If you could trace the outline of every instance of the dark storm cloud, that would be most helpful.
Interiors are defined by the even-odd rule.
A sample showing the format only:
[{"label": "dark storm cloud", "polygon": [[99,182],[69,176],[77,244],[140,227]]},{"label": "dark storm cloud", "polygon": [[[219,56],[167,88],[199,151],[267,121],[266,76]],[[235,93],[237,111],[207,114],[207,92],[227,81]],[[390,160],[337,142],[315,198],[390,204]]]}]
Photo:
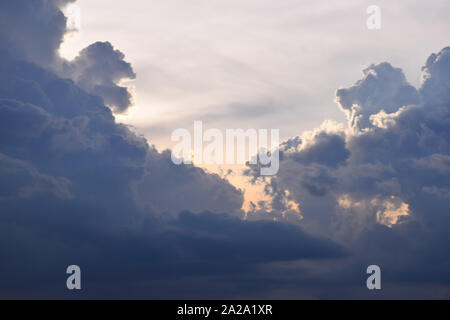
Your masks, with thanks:
[{"label": "dark storm cloud", "polygon": [[[266,263],[308,259],[323,260],[345,256],[345,252],[330,241],[309,236],[297,227],[269,222],[249,222],[221,214],[210,213],[194,214],[185,211],[169,223],[162,224],[149,217],[137,223],[131,215],[121,215],[117,220],[110,214],[89,206],[68,206],[60,201],[50,202],[43,198],[37,202],[43,205],[38,217],[30,218],[29,215],[37,213],[26,209],[26,201],[21,202],[20,208],[10,210],[14,217],[2,218],[1,228],[2,250],[0,255],[9,261],[3,263],[1,296],[7,297],[9,291],[14,298],[14,290],[25,288],[30,291],[34,288],[26,283],[30,282],[42,289],[42,296],[57,297],[75,296],[59,285],[58,281],[64,283],[64,268],[76,261],[83,268],[85,288],[77,297],[102,297],[125,298],[135,295],[139,297],[167,298],[182,297],[183,282],[190,278],[196,281],[189,289],[190,296],[206,298],[213,296],[218,297],[222,294],[210,288],[204,291],[198,291],[207,281],[213,288],[215,283],[224,281],[237,286],[239,277],[250,277],[258,275],[258,265]],[[14,241],[17,250],[12,250],[6,243]],[[103,217],[111,219],[105,227]],[[166,286],[161,288],[158,282],[163,282]],[[55,243],[49,239],[59,239]],[[67,210],[61,215],[61,209]],[[79,210],[86,210],[82,215]]]},{"label": "dark storm cloud", "polygon": [[129,106],[130,96],[126,90],[116,85],[121,79],[135,77],[131,66],[123,60],[123,55],[108,43],[95,43],[86,49],[72,62],[62,61],[56,54],[65,26],[65,19],[58,7],[68,1],[1,1],[2,18],[0,65],[0,294],[3,298],[48,297],[65,297],[65,268],[71,264],[79,264],[86,275],[86,294],[90,297],[131,297],[133,292],[140,298],[182,296],[186,278],[195,279],[194,284],[185,294],[207,297],[211,294],[220,295],[223,291],[218,287],[203,291],[207,277],[214,276],[213,280],[233,286],[239,281],[226,278],[231,275],[251,275],[260,265],[272,262],[340,258],[345,252],[329,240],[312,237],[297,227],[271,222],[248,222],[232,216],[241,216],[242,193],[220,177],[193,166],[176,166],[171,162],[169,151],[159,152],[125,126],[116,123],[108,103],[115,111],[123,111]]},{"label": "dark storm cloud", "polygon": [[6,53],[18,58],[49,66],[57,57],[57,50],[62,41],[66,26],[66,19],[59,7],[75,1],[76,0],[37,0],[33,1],[25,0],[16,0],[14,1],[0,0],[0,52]]}]

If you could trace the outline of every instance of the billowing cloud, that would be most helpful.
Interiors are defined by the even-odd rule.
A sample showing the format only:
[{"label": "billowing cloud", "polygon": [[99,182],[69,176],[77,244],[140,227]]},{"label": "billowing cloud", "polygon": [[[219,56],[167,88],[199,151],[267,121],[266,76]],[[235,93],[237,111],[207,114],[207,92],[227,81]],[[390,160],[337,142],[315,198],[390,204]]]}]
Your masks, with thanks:
[{"label": "billowing cloud", "polygon": [[400,107],[412,104],[416,104],[420,102],[418,93],[416,89],[407,83],[406,79],[401,69],[394,68],[387,62],[376,65],[372,65],[363,70],[364,78],[359,81],[353,86],[349,88],[336,90],[336,100],[340,107],[346,114],[349,121],[349,126],[357,130],[361,130],[373,127],[369,117],[382,111],[388,113],[395,113]]},{"label": "billowing cloud", "polygon": [[124,54],[117,50],[115,50],[109,42],[96,42],[81,51],[77,57],[72,61],[64,63],[62,74],[71,78],[79,86],[88,92],[96,95],[102,97],[105,103],[112,108],[115,113],[121,113],[127,110],[132,104],[132,96],[127,88],[119,85],[122,80],[129,79],[134,79],[136,76],[130,64],[124,61]]},{"label": "billowing cloud", "polygon": [[447,104],[450,100],[450,94],[448,89],[450,85],[450,76],[448,72],[450,61],[450,47],[447,47],[437,54],[432,54],[427,60],[425,65],[422,69],[422,75],[423,84],[421,88],[421,92],[427,102],[435,105],[442,104]]},{"label": "billowing cloud", "polygon": [[[450,81],[450,47],[430,56],[423,70],[423,83],[418,91],[407,83],[401,71],[385,63],[371,66],[364,70],[364,78],[348,89],[338,89],[336,100],[349,117],[349,128],[330,127],[326,125],[310,133],[291,139],[279,147],[282,153],[279,174],[271,180],[266,191],[276,201],[287,190],[302,212],[301,225],[318,234],[327,234],[351,250],[355,254],[346,267],[375,263],[390,270],[390,285],[415,281],[432,286],[448,286],[450,278],[450,256],[444,247],[448,239],[448,228],[450,224],[448,191],[450,187],[449,163],[450,147]],[[257,179],[257,172],[250,167],[248,173]]]},{"label": "billowing cloud", "polygon": [[73,61],[67,61],[59,56],[58,51],[66,31],[66,18],[60,9],[76,0],[40,0],[34,1],[21,0],[15,1],[0,1],[0,40],[2,44],[0,54],[8,55],[14,58],[29,61],[57,72],[60,76],[71,79],[84,90],[95,95],[102,97],[106,105],[112,108],[115,113],[121,113],[127,110],[132,104],[132,98],[129,88],[120,84],[124,80],[135,78],[135,74],[130,64],[124,61],[124,54],[114,49],[109,42],[97,42],[82,50]]}]

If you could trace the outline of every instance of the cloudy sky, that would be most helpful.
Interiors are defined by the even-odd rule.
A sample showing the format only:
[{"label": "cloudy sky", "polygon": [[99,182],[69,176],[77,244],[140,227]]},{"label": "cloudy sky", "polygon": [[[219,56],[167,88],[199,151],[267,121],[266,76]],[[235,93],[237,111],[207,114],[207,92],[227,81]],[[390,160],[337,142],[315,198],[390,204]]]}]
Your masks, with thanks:
[{"label": "cloudy sky", "polygon": [[449,44],[444,30],[450,30],[450,23],[446,17],[450,8],[447,0],[417,1],[389,1],[381,0],[376,3],[382,10],[382,29],[375,32],[366,28],[366,9],[374,1],[347,0],[338,2],[325,0],[314,1],[292,0],[283,1],[263,0],[174,0],[162,1],[130,0],[125,7],[121,0],[77,0],[81,13],[81,32],[66,41],[61,48],[62,54],[68,58],[75,57],[81,49],[98,40],[108,40],[125,53],[138,75],[134,83],[136,95],[136,107],[129,110],[120,120],[134,125],[159,148],[171,147],[170,134],[175,128],[192,126],[193,119],[202,119],[207,126],[218,128],[240,127],[245,128],[280,128],[284,139],[319,126],[325,119],[344,121],[344,117],[333,102],[335,89],[350,85],[360,77],[362,68],[373,63],[387,61],[402,69],[411,83],[417,87],[420,83],[420,67],[431,52],[436,52]]},{"label": "cloudy sky", "polygon": [[[450,298],[450,256],[447,248],[450,238],[450,62],[448,1],[381,1],[381,30],[369,30],[366,25],[368,1],[333,1],[213,0],[124,1],[88,0],[0,0],[0,298],[316,298]],[[191,128],[195,119],[212,128],[281,129],[280,170],[274,177],[261,177],[257,166],[243,166],[228,176],[193,165],[175,165],[171,160],[171,132],[178,128]],[[82,291],[66,290],[66,267],[73,264],[82,267]],[[368,291],[366,268],[374,263],[382,269],[382,290]],[[75,7],[78,31],[68,30]]]}]

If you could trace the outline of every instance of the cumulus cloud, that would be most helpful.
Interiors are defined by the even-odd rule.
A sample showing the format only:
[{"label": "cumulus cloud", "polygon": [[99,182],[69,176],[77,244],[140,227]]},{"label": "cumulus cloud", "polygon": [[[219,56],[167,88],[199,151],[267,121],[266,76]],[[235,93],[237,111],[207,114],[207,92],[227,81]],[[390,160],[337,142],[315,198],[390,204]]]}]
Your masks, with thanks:
[{"label": "cumulus cloud", "polygon": [[[363,71],[364,78],[350,88],[338,89],[336,100],[349,119],[349,129],[337,129],[334,135],[323,129],[315,130],[306,143],[303,136],[291,139],[279,147],[282,152],[279,174],[269,182],[271,187],[265,189],[275,203],[278,196],[287,190],[299,205],[303,219],[300,223],[318,234],[326,234],[350,249],[354,254],[347,268],[371,261],[391,270],[390,285],[406,281],[418,281],[433,286],[448,286],[450,258],[443,246],[448,239],[448,228],[450,223],[448,190],[450,186],[449,166],[450,142],[450,84],[448,76],[450,72],[450,48],[446,47],[440,53],[431,55],[423,69],[423,83],[418,91],[407,83],[401,70],[386,63],[371,66]],[[256,172],[251,167],[247,173],[258,179]]]},{"label": "cumulus cloud", "polygon": [[403,106],[420,103],[419,96],[416,89],[407,83],[406,79],[401,69],[394,68],[387,62],[370,66],[363,70],[364,77],[351,87],[337,90],[336,95],[336,101],[340,107],[346,114],[349,121],[349,126],[357,130],[362,130],[373,127],[369,117],[382,111],[388,113],[393,113]]},{"label": "cumulus cloud", "polygon": [[428,102],[435,105],[442,104],[447,104],[450,100],[450,94],[448,89],[450,85],[450,77],[448,71],[450,67],[450,48],[447,47],[437,54],[432,54],[427,60],[425,65],[422,69],[422,77],[423,83],[421,89],[421,93]]},{"label": "cumulus cloud", "polygon": [[130,64],[124,61],[125,56],[122,52],[115,50],[109,42],[96,42],[81,51],[77,57],[72,61],[64,63],[62,74],[70,77],[79,86],[88,92],[96,95],[102,97],[105,103],[112,108],[115,113],[121,113],[127,110],[132,104],[132,97],[127,87],[120,86],[121,81],[127,79],[134,79],[136,76]]},{"label": "cumulus cloud", "polygon": [[0,40],[2,44],[0,54],[10,56],[15,59],[25,60],[55,71],[62,77],[71,79],[84,90],[95,95],[102,97],[106,105],[112,108],[115,113],[124,113],[132,104],[132,97],[129,88],[120,84],[123,80],[132,79],[136,76],[130,64],[124,60],[125,56],[122,52],[115,50],[109,42],[97,42],[82,50],[73,61],[68,61],[58,56],[58,50],[62,42],[66,29],[67,19],[60,9],[76,0],[39,0],[35,1],[19,0],[13,3],[9,1],[0,1]]}]

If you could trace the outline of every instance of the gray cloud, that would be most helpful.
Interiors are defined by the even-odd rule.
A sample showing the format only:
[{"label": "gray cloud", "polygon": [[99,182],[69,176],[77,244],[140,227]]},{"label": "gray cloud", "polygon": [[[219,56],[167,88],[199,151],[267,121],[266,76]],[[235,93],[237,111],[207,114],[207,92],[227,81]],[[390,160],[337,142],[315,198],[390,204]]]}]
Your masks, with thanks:
[{"label": "gray cloud", "polygon": [[1,194],[2,196],[0,200],[14,200],[19,201],[22,199],[31,197],[42,194],[50,194],[63,199],[71,199],[70,186],[70,182],[64,178],[56,178],[41,173],[26,163],[20,160],[14,159],[0,153],[0,158]]},{"label": "gray cloud", "polygon": [[342,110],[346,113],[350,127],[359,130],[373,127],[370,121],[370,116],[378,113],[383,110],[387,113],[393,113],[403,106],[419,103],[419,97],[415,88],[408,84],[404,75],[401,69],[394,68],[388,63],[382,63],[377,65],[372,65],[363,70],[364,78],[351,87],[346,89],[339,89],[336,93],[336,100]]},{"label": "gray cloud", "polygon": [[[294,138],[281,145],[282,156],[279,175],[270,182],[273,187],[265,189],[273,198],[274,207],[279,204],[278,198],[287,190],[300,207],[303,218],[300,224],[318,234],[328,234],[355,253],[346,266],[350,269],[359,265],[375,263],[390,270],[389,285],[417,282],[432,287],[441,285],[448,288],[450,257],[445,249],[450,221],[447,211],[450,204],[448,196],[449,185],[450,125],[450,100],[447,93],[450,89],[450,49],[447,47],[437,54],[431,55],[424,68],[424,82],[418,91],[408,85],[401,71],[385,63],[364,70],[364,78],[348,89],[337,90],[337,100],[340,106],[349,116],[350,131],[340,128],[316,129],[306,144],[301,137]],[[371,115],[382,121],[370,123]],[[256,177],[254,169],[250,167],[248,173]],[[330,140],[331,132],[335,132],[336,138]],[[404,296],[399,292],[396,297]]]},{"label": "gray cloud", "polygon": [[422,78],[423,84],[421,88],[421,93],[429,104],[447,104],[450,100],[450,94],[448,89],[450,85],[450,77],[448,72],[450,61],[449,54],[450,48],[447,47],[437,54],[432,54],[427,60],[425,65],[422,69]]},{"label": "gray cloud", "polygon": [[105,103],[112,108],[115,113],[121,113],[127,110],[132,104],[132,97],[127,88],[119,85],[120,81],[126,79],[134,79],[136,76],[130,64],[124,61],[124,54],[117,50],[115,50],[109,42],[96,42],[81,51],[77,57],[72,61],[64,63],[63,68],[62,75],[70,77],[79,86],[88,92],[96,95],[102,97]]},{"label": "gray cloud", "polygon": [[34,1],[24,0],[11,1],[3,0],[0,3],[0,30],[1,52],[9,54],[20,59],[25,59],[32,62],[50,66],[57,57],[57,50],[62,42],[63,36],[66,30],[66,18],[59,8],[75,0],[38,0]]},{"label": "gray cloud", "polygon": [[132,104],[132,97],[127,87],[119,85],[122,80],[135,78],[135,74],[130,64],[124,61],[124,55],[119,50],[114,50],[111,44],[107,42],[97,42],[82,50],[74,61],[66,61],[58,55],[58,50],[62,42],[63,37],[66,31],[66,18],[60,8],[76,0],[39,0],[35,1],[21,0],[12,2],[6,1],[0,1],[0,21],[1,25],[0,38],[2,45],[0,53],[11,56],[17,59],[22,59],[56,71],[62,76],[74,80],[76,84],[88,92],[102,97],[105,103],[117,113],[121,113],[127,110]]}]

